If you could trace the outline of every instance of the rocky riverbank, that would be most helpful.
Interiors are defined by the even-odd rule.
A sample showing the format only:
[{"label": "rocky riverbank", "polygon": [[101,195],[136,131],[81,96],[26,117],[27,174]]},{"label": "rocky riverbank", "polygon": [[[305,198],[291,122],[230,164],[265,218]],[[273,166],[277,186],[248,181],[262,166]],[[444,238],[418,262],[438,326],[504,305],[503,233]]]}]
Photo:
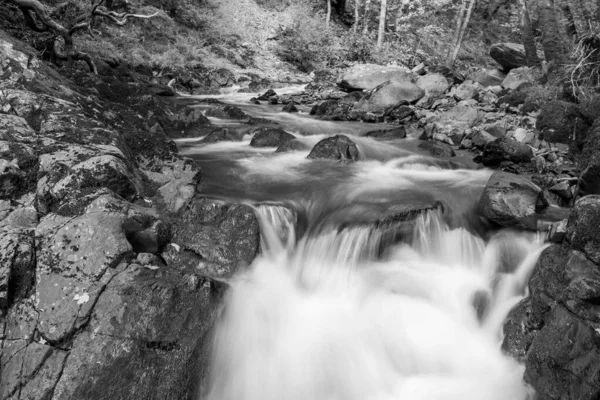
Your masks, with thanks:
[{"label": "rocky riverbank", "polygon": [[180,157],[169,135],[201,130],[208,122],[200,113],[170,101],[175,93],[169,87],[141,80],[125,83],[114,77],[72,73],[69,80],[36,58],[34,50],[0,33],[0,287],[1,359],[0,398],[4,399],[189,398],[199,389],[206,356],[202,357],[225,285],[213,279],[231,275],[236,269],[251,262],[259,248],[258,222],[249,207],[200,198],[197,194],[203,172],[190,161]]}]

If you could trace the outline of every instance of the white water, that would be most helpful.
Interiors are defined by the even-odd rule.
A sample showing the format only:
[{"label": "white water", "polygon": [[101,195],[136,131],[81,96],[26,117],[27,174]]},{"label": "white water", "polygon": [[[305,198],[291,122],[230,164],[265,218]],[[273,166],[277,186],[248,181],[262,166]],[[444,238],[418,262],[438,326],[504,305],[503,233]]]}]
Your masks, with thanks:
[{"label": "white water", "polygon": [[[524,295],[526,281],[543,247],[534,235],[514,232],[501,232],[486,242],[463,228],[449,229],[438,212],[428,212],[418,219],[412,241],[389,248],[384,259],[377,259],[382,234],[375,228],[357,227],[339,232],[333,228],[295,241],[296,213],[278,206],[263,206],[256,209],[261,221],[263,253],[248,272],[233,281],[225,303],[224,314],[217,327],[208,400],[519,400],[532,395],[522,380],[522,368],[500,352],[501,325],[510,307]],[[488,299],[486,308],[478,313],[473,304],[476,297]]]}]

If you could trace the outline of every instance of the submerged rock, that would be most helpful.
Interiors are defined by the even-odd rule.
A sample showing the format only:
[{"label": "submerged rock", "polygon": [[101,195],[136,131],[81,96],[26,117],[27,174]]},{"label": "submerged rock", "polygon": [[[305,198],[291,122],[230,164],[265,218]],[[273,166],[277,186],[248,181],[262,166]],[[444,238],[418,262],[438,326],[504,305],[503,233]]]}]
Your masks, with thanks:
[{"label": "submerged rock", "polygon": [[359,153],[358,148],[354,142],[344,135],[337,135],[322,140],[315,145],[307,157],[310,159],[332,159],[342,161],[348,161],[350,162],[359,160]]}]

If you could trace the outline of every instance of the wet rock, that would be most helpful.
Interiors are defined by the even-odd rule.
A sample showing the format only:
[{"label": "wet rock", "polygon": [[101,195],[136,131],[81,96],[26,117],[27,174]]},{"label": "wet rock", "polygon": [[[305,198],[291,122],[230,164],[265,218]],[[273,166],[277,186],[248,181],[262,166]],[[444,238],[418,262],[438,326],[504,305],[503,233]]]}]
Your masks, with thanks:
[{"label": "wet rock", "polygon": [[397,139],[401,139],[406,138],[407,134],[406,129],[402,126],[397,128],[391,129],[378,130],[370,131],[365,134],[366,137],[388,140]]},{"label": "wet rock", "polygon": [[567,230],[567,219],[566,219],[559,222],[553,223],[550,228],[548,232],[547,239],[549,242],[558,243],[562,243],[566,236]]},{"label": "wet rock", "polygon": [[439,74],[429,74],[419,77],[416,82],[416,85],[425,91],[425,96],[438,96],[446,92],[450,85],[447,80],[443,75]]},{"label": "wet rock", "polygon": [[244,205],[229,204],[202,198],[196,198],[174,215],[172,242],[177,243],[184,250],[190,251],[200,257],[206,263],[219,266],[219,270],[204,271],[211,276],[217,276],[229,277],[239,269],[249,265],[256,255],[259,247],[260,234],[258,222],[251,208]]},{"label": "wet rock", "polygon": [[598,227],[600,223],[600,195],[588,195],[577,201],[570,215],[567,230],[567,239],[573,248],[583,252],[593,261],[600,264],[600,237],[598,234]]},{"label": "wet rock", "polygon": [[387,110],[384,115],[394,120],[403,120],[407,118],[411,117],[415,115],[415,110],[409,106],[404,105],[400,105],[394,107]]},{"label": "wet rock", "polygon": [[257,100],[264,101],[268,101],[269,98],[273,96],[277,96],[277,93],[272,89],[268,89],[268,90],[257,98]]},{"label": "wet rock", "polygon": [[575,143],[582,144],[589,126],[581,114],[577,105],[572,103],[556,100],[545,103],[542,107],[541,112],[538,118],[536,126],[540,131],[540,139],[553,143],[555,142],[567,144]]},{"label": "wet rock", "polygon": [[351,104],[344,103],[340,101],[334,100],[328,100],[313,106],[310,112],[310,115],[320,116],[332,120],[346,120],[348,112],[351,107]]},{"label": "wet rock", "polygon": [[540,197],[543,196],[542,189],[524,177],[504,172],[495,172],[488,181],[479,201],[479,212],[486,218],[504,227],[514,227],[524,229],[537,230],[537,221],[541,218],[537,211],[541,211],[537,205]]},{"label": "wet rock", "polygon": [[516,163],[522,163],[529,162],[533,157],[533,151],[529,146],[507,138],[500,138],[486,144],[483,151],[482,160],[483,165],[488,166],[494,166],[498,165],[504,161],[508,161]]},{"label": "wet rock", "polygon": [[350,140],[346,135],[337,135],[322,140],[315,145],[309,154],[307,158],[312,159],[332,159],[342,161],[357,161],[359,157],[359,153],[358,148],[355,143]]},{"label": "wet rock", "polygon": [[294,102],[289,102],[291,103],[287,103],[283,108],[282,111],[285,112],[291,113],[298,112],[298,108],[296,106]]},{"label": "wet rock", "polygon": [[289,133],[277,128],[262,128],[255,133],[250,143],[251,146],[256,147],[277,147],[288,141],[295,139],[295,136]]},{"label": "wet rock", "polygon": [[387,81],[373,89],[365,98],[358,102],[354,109],[366,112],[383,112],[389,107],[395,106],[403,103],[406,104],[415,102],[422,98],[425,94],[424,90],[414,84],[408,80],[404,81]]},{"label": "wet rock", "polygon": [[511,310],[504,325],[504,338],[502,344],[502,350],[523,364],[526,358],[527,353],[538,330],[533,329],[530,319],[531,309],[531,298],[525,298]]},{"label": "wet rock", "polygon": [[474,82],[470,81],[465,81],[460,85],[454,88],[451,93],[459,101],[469,100],[471,99],[478,100],[479,96],[479,90],[481,87],[480,85]]},{"label": "wet rock", "polygon": [[298,140],[294,139],[291,140],[287,141],[286,141],[281,144],[276,150],[275,152],[277,153],[281,153],[291,151],[299,151],[306,150],[310,149],[310,147],[304,143]]},{"label": "wet rock", "polygon": [[505,89],[509,89],[513,90],[526,83],[535,83],[540,80],[541,76],[539,69],[524,66],[517,68],[511,70],[503,81],[502,85]]},{"label": "wet rock", "polygon": [[437,141],[422,141],[418,146],[418,148],[424,150],[430,154],[435,157],[444,158],[454,157],[456,155],[454,151],[450,145],[446,143],[442,143]]},{"label": "wet rock", "polygon": [[527,63],[524,46],[520,44],[512,43],[496,43],[490,49],[490,56],[507,71],[513,69],[526,66]]},{"label": "wet rock", "polygon": [[407,67],[393,66],[384,66],[373,64],[358,64],[346,70],[342,76],[339,85],[346,90],[370,90],[388,81],[393,81],[406,82],[412,80],[412,75]]}]

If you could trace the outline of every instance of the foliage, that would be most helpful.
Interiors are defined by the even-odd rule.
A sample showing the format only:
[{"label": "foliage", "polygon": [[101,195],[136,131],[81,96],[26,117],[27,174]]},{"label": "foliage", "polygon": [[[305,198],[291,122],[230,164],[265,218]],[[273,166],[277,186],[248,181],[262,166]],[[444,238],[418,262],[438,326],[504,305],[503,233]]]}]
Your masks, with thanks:
[{"label": "foliage", "polygon": [[580,98],[589,97],[595,95],[600,88],[600,27],[595,27],[580,37],[576,44],[572,57],[576,61],[568,67],[568,80],[572,87],[572,92],[575,97]]}]

